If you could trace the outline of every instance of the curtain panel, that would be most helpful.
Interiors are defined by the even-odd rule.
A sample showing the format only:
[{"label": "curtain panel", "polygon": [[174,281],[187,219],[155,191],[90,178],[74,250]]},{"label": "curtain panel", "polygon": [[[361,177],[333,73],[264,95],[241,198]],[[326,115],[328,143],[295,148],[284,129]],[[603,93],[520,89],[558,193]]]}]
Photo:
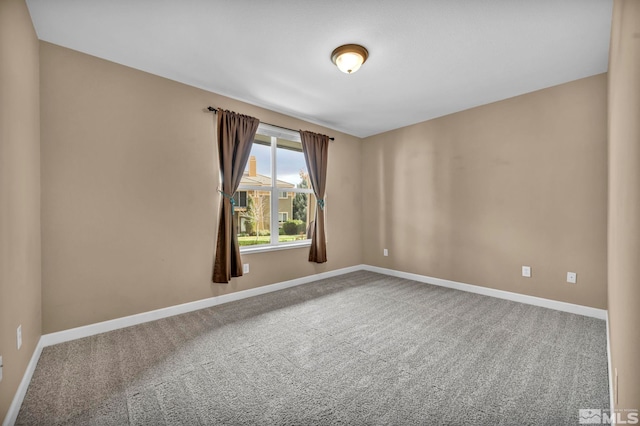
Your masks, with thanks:
[{"label": "curtain panel", "polygon": [[213,273],[213,283],[228,283],[232,277],[242,276],[242,264],[237,236],[237,225],[234,215],[234,201],[233,197],[240,183],[248,160],[259,123],[259,119],[229,111],[219,109],[217,113],[217,129],[220,173],[221,179],[221,201],[219,222]]},{"label": "curtain panel", "polygon": [[311,183],[317,200],[318,205],[314,222],[311,228],[311,237],[312,241],[309,253],[309,262],[322,263],[327,261],[326,245],[324,201],[326,184],[329,140],[328,136],[300,130],[303,151]]}]

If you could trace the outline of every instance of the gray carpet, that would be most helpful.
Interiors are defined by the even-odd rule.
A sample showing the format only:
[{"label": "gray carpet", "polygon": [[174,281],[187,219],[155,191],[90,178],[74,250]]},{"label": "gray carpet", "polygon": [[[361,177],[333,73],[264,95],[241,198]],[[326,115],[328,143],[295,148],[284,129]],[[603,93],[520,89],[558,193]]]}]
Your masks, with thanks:
[{"label": "gray carpet", "polygon": [[269,294],[45,348],[40,359],[17,420],[17,425],[270,425],[389,424],[512,425],[578,425],[578,408],[609,408],[605,321],[366,272],[357,272]]}]

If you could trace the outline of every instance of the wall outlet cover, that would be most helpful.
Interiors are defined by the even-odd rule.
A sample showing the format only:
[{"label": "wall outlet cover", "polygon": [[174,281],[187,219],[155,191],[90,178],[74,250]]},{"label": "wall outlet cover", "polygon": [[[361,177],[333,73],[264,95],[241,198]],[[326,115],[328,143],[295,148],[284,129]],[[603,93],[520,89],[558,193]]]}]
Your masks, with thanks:
[{"label": "wall outlet cover", "polygon": [[17,348],[18,350],[21,348],[22,344],[22,332],[21,325],[19,325],[17,329]]},{"label": "wall outlet cover", "polygon": [[531,267],[529,266],[522,266],[522,276],[525,277],[531,277]]},{"label": "wall outlet cover", "polygon": [[574,285],[577,281],[577,273],[573,272],[567,272],[567,282],[570,283],[574,283]]},{"label": "wall outlet cover", "polygon": [[243,274],[247,274],[251,271],[250,270],[248,262],[247,264],[243,264]]}]

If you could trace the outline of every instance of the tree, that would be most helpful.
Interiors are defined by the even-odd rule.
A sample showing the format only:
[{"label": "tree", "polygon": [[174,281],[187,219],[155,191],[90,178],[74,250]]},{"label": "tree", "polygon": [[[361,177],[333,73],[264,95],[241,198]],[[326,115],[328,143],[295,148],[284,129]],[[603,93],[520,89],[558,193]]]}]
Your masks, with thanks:
[{"label": "tree", "polygon": [[254,208],[254,201],[253,197],[249,196],[247,198],[247,204],[246,211],[242,213],[242,216],[245,220],[244,230],[247,234],[252,235],[255,231]]},{"label": "tree", "polygon": [[[255,229],[256,242],[260,235],[261,226],[263,228],[268,212],[268,198],[257,191],[251,191],[253,192],[248,194],[247,205],[247,209],[244,215]],[[265,198],[267,199],[265,204]]]},{"label": "tree", "polygon": [[[306,223],[307,219],[307,200],[308,194],[300,193],[296,193],[296,194],[293,200],[293,220],[300,220]],[[299,188],[309,188],[309,179],[308,175],[301,170],[300,172],[300,176],[301,182],[296,186]]]}]

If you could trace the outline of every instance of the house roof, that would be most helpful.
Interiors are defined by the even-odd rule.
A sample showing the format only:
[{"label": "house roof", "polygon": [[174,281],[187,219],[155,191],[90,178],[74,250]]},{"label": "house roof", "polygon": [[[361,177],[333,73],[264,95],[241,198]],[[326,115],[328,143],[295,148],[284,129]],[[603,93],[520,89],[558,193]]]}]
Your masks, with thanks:
[{"label": "house roof", "polygon": [[[272,182],[271,177],[259,174],[257,174],[254,176],[249,176],[249,172],[245,172],[242,177],[240,185],[253,186],[271,186]],[[295,188],[295,185],[281,180],[276,180],[278,188]]]}]

